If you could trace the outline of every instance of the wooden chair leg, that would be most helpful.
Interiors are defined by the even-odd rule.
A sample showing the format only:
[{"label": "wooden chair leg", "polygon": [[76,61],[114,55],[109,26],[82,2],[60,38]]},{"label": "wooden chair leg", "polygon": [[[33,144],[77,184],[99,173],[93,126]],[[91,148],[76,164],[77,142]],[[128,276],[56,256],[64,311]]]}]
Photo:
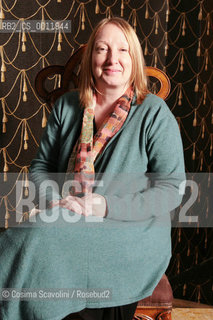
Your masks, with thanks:
[{"label": "wooden chair leg", "polygon": [[171,310],[167,311],[161,313],[157,316],[156,320],[172,320]]},{"label": "wooden chair leg", "polygon": [[137,309],[133,318],[133,320],[172,320],[171,313],[171,308],[167,309],[165,308],[160,309],[156,307],[157,308],[137,308]]},{"label": "wooden chair leg", "polygon": [[150,317],[145,315],[140,315],[142,316],[134,316],[133,320],[152,320],[154,319]]}]

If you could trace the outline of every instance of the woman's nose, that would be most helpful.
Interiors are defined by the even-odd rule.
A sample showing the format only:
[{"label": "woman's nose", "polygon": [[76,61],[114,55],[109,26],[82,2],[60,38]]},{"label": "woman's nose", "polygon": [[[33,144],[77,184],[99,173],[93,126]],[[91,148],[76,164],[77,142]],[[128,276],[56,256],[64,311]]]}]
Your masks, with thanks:
[{"label": "woman's nose", "polygon": [[117,63],[118,61],[118,54],[117,50],[109,50],[108,52],[107,61],[111,63]]}]

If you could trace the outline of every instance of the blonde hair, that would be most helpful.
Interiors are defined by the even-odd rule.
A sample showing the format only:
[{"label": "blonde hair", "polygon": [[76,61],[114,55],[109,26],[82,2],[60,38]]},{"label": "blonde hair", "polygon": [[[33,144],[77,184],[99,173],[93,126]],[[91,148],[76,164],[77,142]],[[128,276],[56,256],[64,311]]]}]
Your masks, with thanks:
[{"label": "blonde hair", "polygon": [[132,73],[130,79],[130,84],[133,85],[137,98],[137,103],[141,103],[144,98],[148,92],[147,85],[147,79],[145,71],[145,64],[143,55],[140,43],[138,38],[134,30],[127,21],[121,18],[117,17],[113,17],[113,18],[101,20],[94,29],[91,35],[87,44],[86,50],[84,52],[81,64],[81,69],[79,81],[80,99],[81,105],[85,107],[91,104],[93,96],[94,86],[94,80],[92,72],[92,54],[93,48],[97,33],[107,24],[113,24],[120,28],[124,34],[126,38],[129,45],[129,51],[132,61]]}]

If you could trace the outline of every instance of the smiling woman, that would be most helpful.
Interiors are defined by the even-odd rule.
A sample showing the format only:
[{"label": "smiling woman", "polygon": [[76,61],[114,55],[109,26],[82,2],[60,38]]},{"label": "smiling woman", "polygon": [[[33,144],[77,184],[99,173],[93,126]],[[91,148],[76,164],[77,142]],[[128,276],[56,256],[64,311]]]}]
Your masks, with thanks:
[{"label": "smiling woman", "polygon": [[145,71],[145,66],[144,59],[140,43],[138,38],[132,27],[124,20],[119,18],[110,19],[105,19],[100,21],[93,31],[89,39],[84,57],[81,66],[84,71],[80,74],[81,78],[79,86],[80,92],[80,99],[83,106],[87,106],[92,101],[94,88],[98,89],[98,81],[100,86],[101,83],[97,77],[98,75],[100,77],[105,68],[105,74],[107,79],[107,69],[109,77],[113,71],[117,71],[115,77],[118,78],[117,83],[114,88],[106,86],[108,83],[103,83],[99,93],[103,96],[107,92],[104,90],[110,90],[110,95],[114,95],[117,89],[121,91],[119,97],[124,93],[128,86],[132,85],[135,91],[138,103],[141,103],[148,92],[147,87],[147,79]]},{"label": "smiling woman", "polygon": [[[36,157],[31,163],[31,175],[37,189],[51,178],[55,178],[59,172],[66,184],[71,176],[72,187],[66,190],[62,184],[58,189],[53,182],[51,192],[46,188],[42,196],[46,198],[48,207],[41,210],[33,224],[24,223],[24,229],[8,230],[0,236],[0,288],[65,288],[103,291],[110,290],[110,299],[90,299],[85,296],[81,299],[37,301],[0,301],[0,316],[1,320],[12,319],[51,319],[59,320],[71,313],[77,312],[85,320],[131,320],[139,300],[150,296],[167,268],[171,255],[170,220],[169,212],[179,205],[181,198],[179,194],[179,185],[184,177],[184,166],[182,146],[179,130],[176,120],[163,100],[148,92],[143,55],[139,41],[132,27],[124,20],[120,18],[103,19],[93,31],[85,51],[81,67],[79,90],[67,93],[58,99],[50,116]],[[44,228],[45,224],[42,220],[44,213],[48,216],[55,215],[59,218],[53,226]],[[15,260],[16,274],[9,272]]]},{"label": "smiling woman", "polygon": [[114,101],[121,97],[131,84],[130,80],[132,72],[132,62],[129,50],[129,45],[124,34],[120,28],[113,24],[105,24],[97,34],[96,39],[92,53],[92,72],[94,79],[94,88],[96,92],[96,99],[95,118],[96,128],[98,129],[103,121],[109,113],[113,111],[114,105]]}]

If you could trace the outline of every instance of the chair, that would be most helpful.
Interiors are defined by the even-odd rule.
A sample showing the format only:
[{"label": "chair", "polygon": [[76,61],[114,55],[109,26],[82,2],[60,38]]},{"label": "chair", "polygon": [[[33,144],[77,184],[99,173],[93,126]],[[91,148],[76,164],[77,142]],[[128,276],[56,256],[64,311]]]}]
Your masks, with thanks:
[{"label": "chair", "polygon": [[[78,86],[78,68],[84,51],[86,46],[84,45],[77,50],[69,59],[65,66],[57,65],[48,66],[40,71],[37,75],[35,81],[35,88],[39,96],[52,108],[57,98],[69,90],[71,84],[73,89]],[[164,275],[156,287],[152,295],[140,301],[139,302],[133,319],[138,320],[171,320],[171,315],[173,295],[171,286],[166,275]],[[146,67],[147,76],[157,78],[160,82],[160,89],[157,93],[158,96],[164,99],[167,97],[170,91],[170,81],[164,72],[156,68],[150,67]],[[47,78],[57,74],[60,78],[60,87],[53,90],[49,90],[45,87]],[[64,319],[69,320],[73,319],[74,320],[81,319],[77,312],[68,316]]]},{"label": "chair", "polygon": [[[51,107],[53,106],[58,97],[59,97],[66,92],[69,91],[70,85],[71,84],[73,85],[72,88],[77,88],[78,84],[78,73],[79,69],[78,67],[81,61],[82,56],[85,49],[87,45],[83,45],[72,55],[68,61],[65,66],[59,65],[52,65],[45,68],[40,71],[37,75],[35,81],[35,88],[38,95]],[[151,67],[146,67],[146,72],[149,77],[153,77],[158,79],[160,83],[160,90],[156,94],[160,97],[165,100],[169,94],[170,90],[170,81],[167,75],[161,70],[157,68]],[[55,75],[59,75],[61,79],[60,83],[60,87],[50,91],[47,90],[45,83],[47,79]]]}]

